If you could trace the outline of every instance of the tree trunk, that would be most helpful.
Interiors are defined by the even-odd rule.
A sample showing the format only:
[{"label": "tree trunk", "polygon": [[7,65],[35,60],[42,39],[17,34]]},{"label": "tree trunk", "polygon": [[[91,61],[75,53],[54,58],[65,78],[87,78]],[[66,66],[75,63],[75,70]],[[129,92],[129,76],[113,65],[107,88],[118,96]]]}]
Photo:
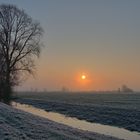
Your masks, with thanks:
[{"label": "tree trunk", "polygon": [[10,104],[12,91],[10,80],[10,72],[11,71],[7,70],[6,75],[6,77],[4,89],[4,103],[9,104]]}]

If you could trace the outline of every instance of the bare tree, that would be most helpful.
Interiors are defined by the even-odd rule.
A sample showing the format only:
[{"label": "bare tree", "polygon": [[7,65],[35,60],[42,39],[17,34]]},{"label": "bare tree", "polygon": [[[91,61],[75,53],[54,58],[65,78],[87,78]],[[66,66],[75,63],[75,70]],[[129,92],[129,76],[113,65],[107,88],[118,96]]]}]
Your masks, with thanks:
[{"label": "bare tree", "polygon": [[13,86],[18,84],[19,83],[20,75],[26,72],[31,74],[35,65],[34,64],[34,60],[35,56],[39,57],[40,51],[40,39],[42,35],[43,31],[39,23],[35,21],[22,10],[18,9],[16,6],[12,5],[0,5],[0,56],[0,61],[4,62],[4,63],[3,67],[1,64],[1,71],[0,75],[3,75],[4,81],[4,94],[4,99],[3,97],[4,102],[8,103],[10,101],[11,97],[11,90]]},{"label": "bare tree", "polygon": [[3,97],[3,90],[5,78],[4,73],[5,73],[4,69],[5,71],[5,64],[2,52],[0,49],[0,101],[2,101]]}]

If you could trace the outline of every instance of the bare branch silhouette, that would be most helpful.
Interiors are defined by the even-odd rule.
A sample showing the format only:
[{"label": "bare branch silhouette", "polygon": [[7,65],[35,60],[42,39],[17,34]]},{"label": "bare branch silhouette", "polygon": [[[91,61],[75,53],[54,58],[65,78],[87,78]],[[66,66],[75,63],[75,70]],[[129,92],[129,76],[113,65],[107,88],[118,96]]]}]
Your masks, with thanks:
[{"label": "bare branch silhouette", "polygon": [[[14,85],[19,83],[20,73],[27,72],[31,74],[35,65],[34,64],[34,56],[38,57],[40,53],[40,39],[42,35],[43,31],[39,23],[36,22],[22,10],[18,9],[16,6],[12,5],[0,5],[0,52],[1,50],[0,62],[3,61],[4,63],[1,67],[0,75],[5,78],[4,85],[4,93],[5,97],[3,100],[8,103],[11,97],[11,89]],[[1,80],[3,81],[3,79],[0,79]]]}]

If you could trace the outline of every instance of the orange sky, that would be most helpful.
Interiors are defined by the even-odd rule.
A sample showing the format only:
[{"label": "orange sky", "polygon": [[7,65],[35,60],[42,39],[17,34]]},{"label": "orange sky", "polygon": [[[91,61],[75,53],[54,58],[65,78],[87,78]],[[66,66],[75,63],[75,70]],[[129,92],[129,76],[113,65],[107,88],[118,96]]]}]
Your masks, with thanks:
[{"label": "orange sky", "polygon": [[[12,0],[10,2],[25,10],[33,19],[38,20],[42,26],[45,32],[42,41],[45,47],[42,50],[41,56],[37,62],[36,73],[35,80],[31,77],[18,88],[20,90],[30,90],[31,88],[41,90],[47,89],[48,90],[60,90],[64,86],[72,90],[109,90],[118,89],[121,85],[125,84],[136,90],[140,90],[140,27],[140,21],[139,17],[140,9],[140,1],[135,0],[133,1],[126,0],[108,1],[100,0],[102,1],[88,1],[84,0],[68,1],[63,0],[55,1],[44,1],[26,0],[22,1]],[[87,76],[86,82],[84,84],[79,78],[84,72]],[[5,0],[1,0],[5,4]]]}]

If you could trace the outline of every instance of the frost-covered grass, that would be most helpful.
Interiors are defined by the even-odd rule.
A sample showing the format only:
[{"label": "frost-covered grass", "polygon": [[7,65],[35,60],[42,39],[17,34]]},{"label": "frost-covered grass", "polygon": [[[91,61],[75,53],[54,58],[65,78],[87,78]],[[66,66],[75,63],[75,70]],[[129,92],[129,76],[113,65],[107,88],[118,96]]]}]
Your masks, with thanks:
[{"label": "frost-covered grass", "polygon": [[77,129],[71,128],[67,126],[51,121],[50,120],[35,116],[29,113],[18,110],[11,107],[2,103],[0,103],[0,140],[117,140],[116,138],[108,137],[109,136],[100,135],[95,133],[91,133],[86,131],[82,131]]},{"label": "frost-covered grass", "polygon": [[52,111],[57,112],[73,117],[77,117],[77,118],[86,120],[90,122],[95,122],[103,124],[111,125],[125,128],[132,131],[136,131],[140,132],[140,94],[138,93],[126,94],[116,94],[118,93],[112,94],[104,94],[78,93],[59,93],[52,92],[50,93],[25,93],[19,94],[20,99],[18,100],[20,103],[24,103],[32,105],[36,107],[44,109],[48,111]]}]

